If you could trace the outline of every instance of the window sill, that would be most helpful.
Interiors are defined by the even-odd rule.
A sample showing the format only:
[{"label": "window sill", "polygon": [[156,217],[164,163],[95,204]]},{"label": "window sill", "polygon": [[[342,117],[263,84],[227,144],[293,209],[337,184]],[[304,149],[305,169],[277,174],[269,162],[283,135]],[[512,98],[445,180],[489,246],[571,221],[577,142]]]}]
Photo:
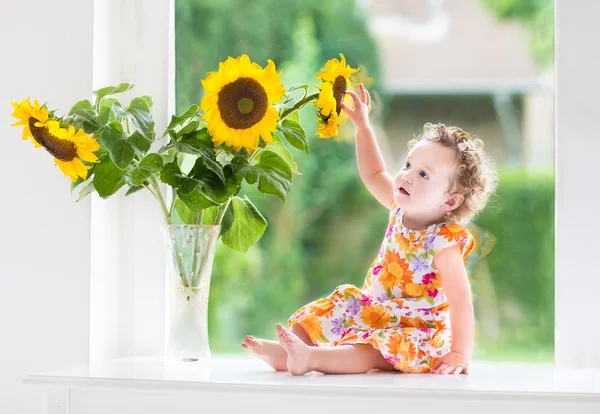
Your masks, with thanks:
[{"label": "window sill", "polygon": [[363,412],[372,410],[374,403],[383,410],[401,407],[438,407],[446,411],[479,412],[484,408],[490,414],[490,407],[509,408],[512,414],[530,412],[533,408],[537,412],[553,412],[556,407],[577,408],[579,414],[600,412],[600,370],[559,370],[547,365],[512,365],[485,363],[474,363],[470,375],[450,376],[408,374],[375,372],[364,375],[325,375],[313,373],[300,377],[273,371],[261,361],[246,357],[217,356],[209,364],[189,363],[170,364],[159,358],[124,358],[100,364],[76,367],[29,375],[24,379],[24,383],[68,390],[64,395],[71,414],[105,412],[117,413],[144,412],[149,414],[175,412],[212,407],[219,410],[264,413],[281,412],[283,403],[287,414],[331,407],[331,411]]}]

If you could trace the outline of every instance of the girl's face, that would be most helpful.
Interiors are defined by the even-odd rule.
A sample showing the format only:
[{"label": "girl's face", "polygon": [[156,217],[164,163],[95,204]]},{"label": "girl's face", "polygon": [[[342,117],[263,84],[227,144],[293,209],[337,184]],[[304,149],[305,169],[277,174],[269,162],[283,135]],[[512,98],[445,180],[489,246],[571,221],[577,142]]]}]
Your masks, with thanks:
[{"label": "girl's face", "polygon": [[437,142],[424,140],[417,143],[409,153],[404,166],[394,179],[394,200],[396,205],[418,217],[431,219],[439,216],[441,218],[445,214],[458,206],[463,199],[459,196],[453,196],[449,192],[456,168],[456,156],[453,150]]}]

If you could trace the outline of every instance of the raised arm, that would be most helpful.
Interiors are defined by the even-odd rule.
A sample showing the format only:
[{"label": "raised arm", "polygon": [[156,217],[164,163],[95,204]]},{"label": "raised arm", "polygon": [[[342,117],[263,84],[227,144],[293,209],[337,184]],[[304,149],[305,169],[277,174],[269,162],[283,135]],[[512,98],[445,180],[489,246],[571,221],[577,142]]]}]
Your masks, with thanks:
[{"label": "raised arm", "polygon": [[393,202],[393,178],[387,171],[383,158],[378,147],[374,133],[369,123],[368,116],[370,109],[370,95],[361,83],[360,88],[360,97],[355,93],[350,91],[346,92],[352,97],[355,104],[354,110],[343,104],[342,108],[356,128],[356,148],[357,162],[360,176],[363,182],[370,192],[380,203],[390,209]]}]

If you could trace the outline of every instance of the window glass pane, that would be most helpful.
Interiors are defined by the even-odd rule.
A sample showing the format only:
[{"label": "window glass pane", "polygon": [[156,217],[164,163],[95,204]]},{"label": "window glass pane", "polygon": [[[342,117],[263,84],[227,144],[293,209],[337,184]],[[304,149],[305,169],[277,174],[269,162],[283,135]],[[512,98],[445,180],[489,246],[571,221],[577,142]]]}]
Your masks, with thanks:
[{"label": "window glass pane", "polygon": [[[553,1],[545,0],[535,2],[482,0],[360,0],[303,0],[283,3],[275,0],[176,0],[177,113],[200,101],[204,93],[200,80],[227,58],[248,54],[253,62],[265,67],[269,58],[274,61],[286,87],[303,83],[319,86],[315,76],[327,61],[343,53],[351,66],[361,69],[352,78],[354,88],[361,81],[369,88],[373,101],[371,122],[390,173],[394,176],[404,163],[407,142],[429,122],[456,125],[481,138],[499,168],[500,187],[483,213],[467,226],[477,242],[466,263],[472,286],[477,319],[475,358],[498,360],[552,361],[554,326],[554,178]],[[248,195],[269,222],[265,235],[244,255],[219,244],[215,261],[210,296],[211,349],[215,352],[245,352],[239,345],[246,334],[274,339],[276,322],[282,323],[302,305],[331,293],[339,284],[361,285],[384,237],[390,213],[373,198],[360,179],[355,159],[354,128],[343,118],[337,139],[317,139],[316,109],[310,104],[300,114],[309,139],[311,157],[291,147],[299,171],[286,202],[259,192],[246,184],[243,194]]]}]

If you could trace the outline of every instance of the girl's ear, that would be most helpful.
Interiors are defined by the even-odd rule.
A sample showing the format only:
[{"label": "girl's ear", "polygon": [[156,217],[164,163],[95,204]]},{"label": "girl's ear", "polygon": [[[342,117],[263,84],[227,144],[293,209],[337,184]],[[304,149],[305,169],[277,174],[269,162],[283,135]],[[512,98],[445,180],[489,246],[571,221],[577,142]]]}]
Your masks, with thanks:
[{"label": "girl's ear", "polygon": [[447,200],[444,204],[443,206],[446,212],[449,212],[454,210],[460,206],[463,202],[464,201],[464,197],[462,194],[454,193]]}]

